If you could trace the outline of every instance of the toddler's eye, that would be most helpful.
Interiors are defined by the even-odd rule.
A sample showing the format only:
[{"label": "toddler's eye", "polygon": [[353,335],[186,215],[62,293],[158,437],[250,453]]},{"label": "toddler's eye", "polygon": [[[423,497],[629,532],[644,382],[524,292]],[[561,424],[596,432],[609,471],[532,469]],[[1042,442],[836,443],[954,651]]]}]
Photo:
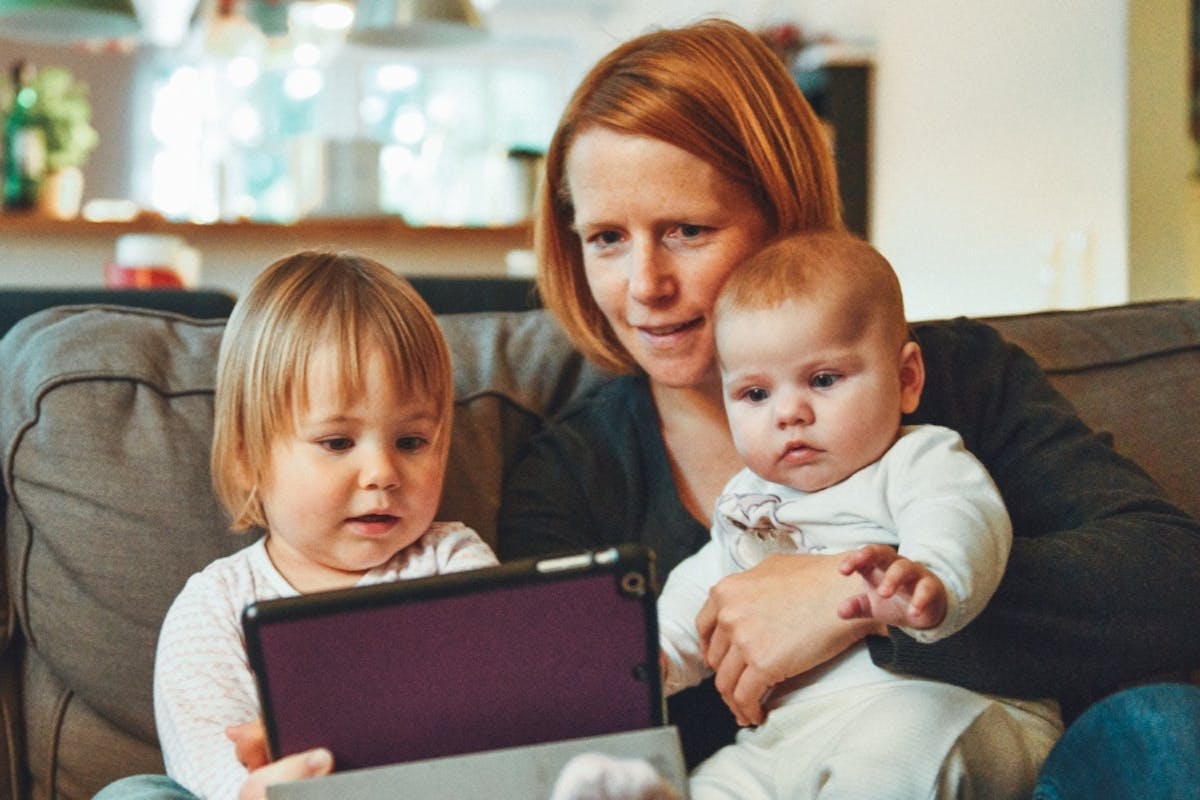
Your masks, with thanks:
[{"label": "toddler's eye", "polygon": [[811,385],[815,388],[822,389],[826,389],[831,387],[838,381],[838,376],[831,373],[821,373],[814,376],[811,381]]},{"label": "toddler's eye", "polygon": [[425,438],[420,436],[407,436],[397,439],[396,444],[397,449],[404,451],[417,451],[428,445],[429,441]]},{"label": "toddler's eye", "polygon": [[342,452],[350,449],[353,445],[353,441],[347,437],[333,437],[321,441],[321,446],[330,451],[335,452]]}]

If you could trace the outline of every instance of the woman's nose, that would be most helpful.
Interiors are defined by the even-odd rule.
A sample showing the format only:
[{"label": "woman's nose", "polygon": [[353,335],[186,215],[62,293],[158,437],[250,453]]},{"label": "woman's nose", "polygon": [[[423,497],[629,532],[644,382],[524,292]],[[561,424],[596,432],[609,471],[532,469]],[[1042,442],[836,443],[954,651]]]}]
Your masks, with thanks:
[{"label": "woman's nose", "polygon": [[673,293],[674,279],[673,270],[668,256],[662,252],[651,242],[632,249],[630,255],[628,289],[630,297],[642,304],[652,304]]}]

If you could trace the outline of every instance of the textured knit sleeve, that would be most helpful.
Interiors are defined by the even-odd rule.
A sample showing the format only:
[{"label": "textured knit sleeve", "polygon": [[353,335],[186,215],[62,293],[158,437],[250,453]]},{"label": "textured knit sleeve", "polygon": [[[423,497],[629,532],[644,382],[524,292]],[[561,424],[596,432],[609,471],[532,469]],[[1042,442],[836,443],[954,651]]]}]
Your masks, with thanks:
[{"label": "textured knit sleeve", "polygon": [[1076,706],[1121,683],[1200,665],[1200,593],[1195,590],[1200,568],[1200,524],[1172,505],[1161,490],[1139,467],[1113,450],[1106,437],[1088,429],[1028,355],[982,324],[961,321],[917,327],[926,362],[927,381],[920,408],[911,422],[932,422],[956,429],[999,486],[1013,523],[1014,539],[1007,570],[995,595],[981,615],[960,633],[933,644],[921,644],[899,631],[867,639],[873,658],[881,666],[978,690],[1018,697],[1056,696]]},{"label": "textured knit sleeve", "polygon": [[260,714],[253,678],[247,663],[240,627],[241,603],[231,600],[220,582],[203,573],[192,577],[169,609],[162,627],[157,649],[154,676],[154,706],[159,739],[168,775],[199,797],[219,800],[236,798],[247,776],[224,732],[226,727],[257,719]]}]

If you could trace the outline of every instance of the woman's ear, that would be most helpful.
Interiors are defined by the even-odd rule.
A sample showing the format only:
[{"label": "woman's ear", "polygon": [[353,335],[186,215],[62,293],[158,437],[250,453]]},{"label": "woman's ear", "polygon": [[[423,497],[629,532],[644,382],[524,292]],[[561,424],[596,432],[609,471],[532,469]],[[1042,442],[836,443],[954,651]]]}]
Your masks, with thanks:
[{"label": "woman's ear", "polygon": [[925,378],[925,373],[922,354],[919,345],[914,341],[909,340],[903,346],[900,353],[900,369],[899,373],[900,381],[901,413],[913,413],[919,405]]}]

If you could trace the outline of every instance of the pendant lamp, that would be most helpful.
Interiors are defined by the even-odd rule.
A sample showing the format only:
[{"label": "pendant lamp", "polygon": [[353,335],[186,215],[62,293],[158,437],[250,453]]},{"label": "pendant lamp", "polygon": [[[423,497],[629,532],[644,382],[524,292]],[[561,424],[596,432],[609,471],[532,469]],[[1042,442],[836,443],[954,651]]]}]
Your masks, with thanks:
[{"label": "pendant lamp", "polygon": [[160,47],[175,47],[184,42],[191,28],[199,0],[131,0],[136,12],[142,29],[141,34],[143,42]]},{"label": "pendant lamp", "polygon": [[93,39],[117,38],[137,34],[139,30],[138,20],[130,0],[0,0],[0,38],[17,39],[56,43]]},{"label": "pendant lamp", "polygon": [[348,36],[348,41],[375,47],[421,47],[465,44],[481,40],[486,36],[479,14],[469,0],[357,0],[354,21]]}]

